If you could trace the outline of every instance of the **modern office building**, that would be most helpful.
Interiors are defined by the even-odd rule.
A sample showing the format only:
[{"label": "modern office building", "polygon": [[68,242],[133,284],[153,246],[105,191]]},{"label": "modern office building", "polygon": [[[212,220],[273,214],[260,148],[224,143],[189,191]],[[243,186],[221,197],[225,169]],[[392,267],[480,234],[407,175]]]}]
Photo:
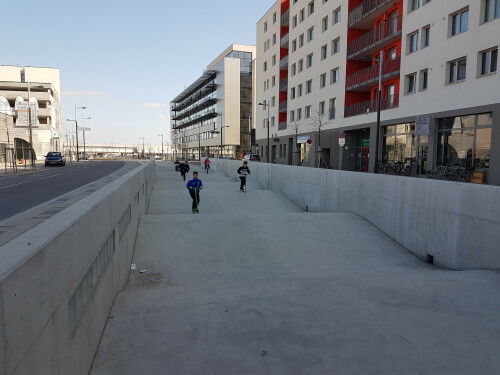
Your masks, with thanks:
[{"label": "modern office building", "polygon": [[402,163],[412,167],[412,175],[423,175],[435,166],[443,165],[472,168],[485,173],[487,183],[500,185],[500,77],[497,73],[497,61],[500,30],[500,0],[463,0],[445,1],[411,0],[277,0],[257,24],[256,101],[270,105],[257,107],[256,116],[256,142],[262,160],[266,161],[268,139],[270,147],[271,162],[329,167],[357,171],[374,171],[376,158],[380,163]]},{"label": "modern office building", "polygon": [[20,163],[29,158],[30,149],[34,149],[35,159],[42,160],[48,151],[61,151],[60,135],[62,121],[61,117],[60,82],[59,69],[52,68],[6,66],[0,66],[0,161],[4,161],[7,155]]},{"label": "modern office building", "polygon": [[173,151],[176,157],[184,159],[193,159],[218,156],[239,157],[244,153],[251,151],[252,139],[254,135],[252,123],[255,117],[252,110],[254,101],[254,82],[253,67],[256,51],[254,46],[232,44],[213,61],[209,64],[201,77],[194,82],[171,101],[170,109],[171,115],[171,135]]}]

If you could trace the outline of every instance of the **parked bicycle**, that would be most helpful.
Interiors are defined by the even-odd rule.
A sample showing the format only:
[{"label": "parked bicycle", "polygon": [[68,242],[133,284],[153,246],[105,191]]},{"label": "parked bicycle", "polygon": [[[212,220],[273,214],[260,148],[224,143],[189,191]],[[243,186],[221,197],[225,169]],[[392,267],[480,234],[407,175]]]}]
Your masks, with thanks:
[{"label": "parked bicycle", "polygon": [[408,176],[411,174],[412,168],[411,166],[404,163],[388,163],[378,162],[377,165],[376,169],[377,173],[391,174]]},{"label": "parked bicycle", "polygon": [[459,166],[459,167],[450,168],[446,176],[447,180],[455,180],[458,178],[465,182],[469,182],[471,181],[472,173],[470,170],[464,167]]}]

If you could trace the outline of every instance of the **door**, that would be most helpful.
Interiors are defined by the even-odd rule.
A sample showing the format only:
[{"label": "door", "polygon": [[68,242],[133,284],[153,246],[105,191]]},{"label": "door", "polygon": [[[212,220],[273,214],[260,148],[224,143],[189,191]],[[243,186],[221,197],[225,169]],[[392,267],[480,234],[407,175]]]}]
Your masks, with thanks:
[{"label": "door", "polygon": [[427,160],[428,146],[426,145],[417,145],[417,174],[426,174],[427,170]]},{"label": "door", "polygon": [[364,172],[368,172],[369,158],[369,148],[359,148],[357,154],[358,158],[357,163],[357,170],[360,171]]}]

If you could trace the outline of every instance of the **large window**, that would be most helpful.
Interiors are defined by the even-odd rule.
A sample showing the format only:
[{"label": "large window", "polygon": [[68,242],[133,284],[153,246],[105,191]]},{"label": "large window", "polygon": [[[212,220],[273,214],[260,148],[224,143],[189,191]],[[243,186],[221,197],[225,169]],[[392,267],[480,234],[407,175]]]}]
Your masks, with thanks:
[{"label": "large window", "polygon": [[383,154],[383,161],[386,163],[410,163],[412,159],[414,150],[413,149],[413,135],[415,127],[415,123],[406,123],[388,126],[384,127]]},{"label": "large window", "polygon": [[464,32],[468,30],[468,25],[469,9],[467,8],[450,15],[451,27],[451,36],[459,34]]},{"label": "large window", "polygon": [[489,168],[491,142],[492,120],[492,113],[443,118],[439,120],[438,154],[437,165],[458,165],[466,167],[485,168]]},{"label": "large window", "polygon": [[465,80],[466,78],[466,58],[463,58],[452,61],[451,60],[448,64],[448,83],[452,83]]},{"label": "large window", "polygon": [[480,55],[480,75],[486,75],[497,72],[498,47],[481,52]]},{"label": "large window", "polygon": [[499,18],[500,18],[500,0],[484,0],[484,22],[488,22],[494,19]]}]

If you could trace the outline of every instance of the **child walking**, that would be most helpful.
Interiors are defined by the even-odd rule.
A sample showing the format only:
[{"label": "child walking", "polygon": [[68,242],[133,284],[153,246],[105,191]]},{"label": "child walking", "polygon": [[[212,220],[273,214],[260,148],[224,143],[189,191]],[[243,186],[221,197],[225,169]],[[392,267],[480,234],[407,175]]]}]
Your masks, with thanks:
[{"label": "child walking", "polygon": [[244,188],[246,185],[246,176],[250,174],[251,174],[249,169],[247,161],[244,161],[242,166],[237,170],[237,172],[239,176],[240,182],[240,191],[245,191]]},{"label": "child walking", "polygon": [[200,191],[203,187],[202,181],[198,178],[198,172],[194,171],[193,174],[193,178],[188,181],[186,185],[187,188],[192,199],[192,209],[193,213],[199,213],[199,208],[198,210],[200,199]]}]

